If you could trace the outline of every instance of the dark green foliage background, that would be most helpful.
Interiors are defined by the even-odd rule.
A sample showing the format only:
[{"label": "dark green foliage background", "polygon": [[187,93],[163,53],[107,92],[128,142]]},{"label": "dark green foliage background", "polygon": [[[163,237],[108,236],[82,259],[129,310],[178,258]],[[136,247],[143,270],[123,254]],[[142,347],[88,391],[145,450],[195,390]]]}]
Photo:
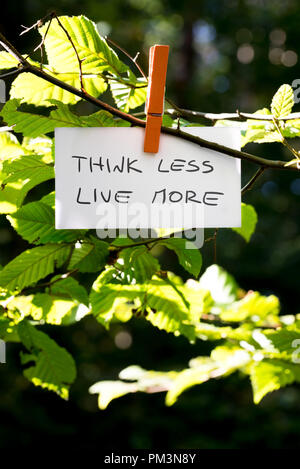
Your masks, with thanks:
[{"label": "dark green foliage background", "polygon": [[[8,366],[0,365],[0,448],[25,447],[54,444],[70,450],[75,447],[116,449],[141,448],[297,448],[300,428],[300,399],[297,385],[267,396],[258,407],[253,404],[249,383],[234,376],[225,380],[210,382],[185,393],[173,408],[165,408],[162,395],[133,395],[115,401],[104,411],[98,410],[95,396],[88,396],[88,386],[101,379],[115,379],[119,371],[133,362],[149,369],[173,369],[184,367],[191,356],[209,352],[209,346],[201,342],[192,347],[185,339],[166,334],[137,319],[123,327],[133,335],[133,345],[125,352],[115,347],[114,337],[122,326],[112,326],[111,331],[106,331],[90,317],[83,322],[68,328],[51,328],[51,336],[72,353],[78,365],[78,379],[72,388],[69,402],[62,401],[56,395],[36,389],[19,373],[19,346],[8,345]],[[279,27],[287,33],[285,49],[298,51],[300,4],[295,0],[265,2],[257,0],[237,0],[169,1],[115,0],[111,1],[81,0],[56,1],[42,0],[5,0],[1,5],[1,28],[9,39],[22,50],[29,50],[38,39],[34,32],[19,38],[20,24],[30,25],[53,8],[59,14],[84,14],[95,21],[108,23],[111,27],[110,36],[132,54],[141,51],[141,64],[147,68],[147,48],[154,43],[168,43],[172,46],[168,73],[168,95],[181,107],[213,112],[232,112],[238,109],[251,112],[268,105],[274,93],[282,83],[290,83],[298,77],[298,64],[291,68],[272,64],[268,58],[270,42],[268,33]],[[296,294],[299,283],[300,242],[299,227],[299,194],[291,193],[291,185],[296,177],[293,173],[267,171],[254,190],[245,196],[244,201],[255,206],[259,217],[258,226],[249,245],[230,230],[221,230],[218,236],[218,262],[235,276],[242,287],[256,289],[266,294],[274,293],[280,298],[284,314],[299,313],[299,302]],[[205,64],[197,51],[195,29],[200,20],[215,27],[216,35],[212,43],[220,56],[215,63]],[[2,218],[0,228],[1,257],[0,264],[4,264],[20,252],[25,244]],[[252,152],[275,159],[285,158],[280,144],[262,146],[253,145]],[[251,64],[241,64],[235,56],[241,42],[250,42],[256,52]],[[229,90],[219,94],[214,88],[216,77],[225,75],[229,81]],[[212,244],[203,248],[204,267],[213,262]],[[162,260],[162,265],[176,272],[177,260],[171,256]],[[243,162],[243,177],[246,181],[255,168]],[[241,27],[250,30],[253,36],[241,41]],[[297,104],[293,111],[300,112]]]}]

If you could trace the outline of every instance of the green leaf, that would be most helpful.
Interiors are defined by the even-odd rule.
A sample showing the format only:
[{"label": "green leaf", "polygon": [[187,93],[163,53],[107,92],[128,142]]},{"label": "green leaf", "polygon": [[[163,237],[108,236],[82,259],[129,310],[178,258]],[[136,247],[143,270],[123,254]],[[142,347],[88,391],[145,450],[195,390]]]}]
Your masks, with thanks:
[{"label": "green leaf", "polygon": [[220,317],[226,321],[244,321],[247,319],[252,319],[255,323],[261,319],[272,321],[273,317],[278,323],[277,317],[279,313],[280,305],[278,298],[273,295],[266,296],[260,295],[260,293],[251,291],[239,301],[234,302],[221,312]]},{"label": "green leaf", "polygon": [[89,305],[89,301],[86,289],[78,283],[78,281],[71,277],[65,277],[56,276],[50,281],[54,283],[50,287],[51,294],[64,297],[68,297],[81,303],[87,306]]},{"label": "green leaf", "polygon": [[58,325],[62,323],[66,316],[70,316],[73,310],[78,308],[78,303],[70,299],[61,298],[45,293],[38,293],[34,295],[25,295],[27,296],[20,295],[16,296],[10,301],[7,304],[8,317],[12,319],[16,325],[19,323],[26,317],[31,316],[36,321],[41,321],[44,323]]},{"label": "green leaf", "polygon": [[234,278],[221,267],[217,265],[210,265],[204,273],[200,278],[199,283],[199,287],[210,292],[212,297],[216,303],[223,304],[229,304],[237,299],[238,290],[238,286]]},{"label": "green leaf", "polygon": [[33,295],[25,295],[27,296],[20,295],[16,295],[8,299],[5,304],[6,308],[6,314],[10,321],[17,324],[23,320],[27,316],[31,315],[32,309],[32,305]]},{"label": "green leaf", "polygon": [[0,70],[2,70],[14,68],[19,64],[19,61],[11,54],[5,51],[1,51],[0,54]]},{"label": "green leaf", "polygon": [[21,145],[17,138],[10,132],[6,131],[4,132],[0,132],[0,160],[3,160],[22,155],[26,154],[30,154],[33,152],[30,152],[25,148]]},{"label": "green leaf", "polygon": [[120,381],[104,381],[93,384],[89,390],[90,394],[99,394],[98,399],[98,405],[101,410],[106,409],[110,402],[115,399],[123,396],[129,393],[133,393],[138,391],[138,386],[134,383],[128,383]]},{"label": "green leaf", "polygon": [[209,379],[231,374],[238,369],[243,367],[248,364],[251,359],[249,353],[237,346],[231,344],[228,346],[224,346],[218,347],[211,352],[211,357],[198,357],[190,362],[190,368],[178,373],[176,377],[171,384],[170,389],[166,396],[166,404],[170,406],[174,404],[181,393],[191,387],[209,380]]},{"label": "green leaf", "polygon": [[99,272],[104,266],[109,253],[108,247],[110,246],[105,242],[94,237],[90,237],[89,240],[86,240],[81,243],[76,244],[71,257],[68,268],[72,270],[77,269],[81,272]]},{"label": "green leaf", "polygon": [[272,100],[271,107],[271,111],[274,117],[277,118],[284,117],[290,114],[294,104],[294,96],[292,86],[285,84],[280,86],[280,87],[274,96]]},{"label": "green leaf", "polygon": [[200,252],[195,246],[192,242],[186,240],[181,238],[170,238],[159,242],[158,244],[162,245],[175,252],[178,258],[180,264],[190,273],[196,277],[199,275],[201,269],[202,263],[202,257]]},{"label": "green leaf", "polygon": [[51,291],[51,294],[42,293],[34,295],[33,303],[35,308],[31,314],[35,320],[42,320],[49,324],[58,325],[70,325],[75,323],[83,318],[89,312],[88,308],[84,303],[80,303],[75,299],[67,298],[69,297],[65,293],[54,295]]},{"label": "green leaf", "polygon": [[129,301],[133,302],[137,298],[144,298],[144,292],[140,285],[128,285],[124,283],[116,283],[116,268],[110,267],[102,272],[93,284],[90,296],[90,301],[92,309],[92,313],[101,324],[108,328],[110,323],[120,306],[125,304]]},{"label": "green leaf", "polygon": [[[38,106],[43,106],[48,107],[52,105],[48,100],[55,99],[66,104],[75,104],[82,99],[82,98],[44,79],[27,72],[19,75],[13,82],[10,91],[10,95],[11,99],[19,99],[24,102]],[[85,91],[91,95],[97,97],[107,89],[107,85],[102,77],[95,75],[88,75],[82,78]],[[48,66],[44,66],[44,71],[49,75],[79,90],[81,89],[81,85],[78,73],[57,73]]]},{"label": "green leaf", "polygon": [[173,119],[170,115],[166,114],[163,115],[162,125],[165,127],[173,127],[174,122],[177,123],[178,119],[174,118],[174,121]]},{"label": "green leaf", "polygon": [[98,394],[98,405],[101,410],[106,409],[110,402],[115,399],[123,396],[129,393],[135,393],[139,391],[146,392],[156,392],[160,390],[165,390],[169,385],[177,374],[176,372],[161,372],[145,370],[138,366],[132,365],[121,371],[119,375],[120,378],[128,381],[135,381],[130,383],[122,381],[101,381],[90,387],[89,392],[92,394]]},{"label": "green leaf", "polygon": [[239,234],[248,242],[249,242],[251,237],[255,230],[257,222],[258,219],[257,214],[253,206],[248,204],[242,203],[241,206],[241,227],[237,228],[232,228],[232,231],[233,230]]},{"label": "green leaf", "polygon": [[10,319],[8,317],[4,317],[0,316],[0,339],[5,341],[6,342],[18,342],[20,341],[17,329]]},{"label": "green leaf", "polygon": [[[105,71],[109,71],[115,74],[119,75],[128,70],[128,66],[121,62],[116,54],[99,34],[96,26],[93,22],[84,16],[60,16],[59,20],[71,38],[75,48],[82,62],[82,69],[83,73],[99,73]],[[49,63],[56,71],[65,72],[78,72],[78,61],[74,49],[65,32],[54,18],[48,30],[49,22],[39,29],[40,34],[44,36],[47,31],[44,43]]]},{"label": "green leaf", "polygon": [[[146,319],[153,325],[167,332],[174,333],[176,336],[183,335],[191,341],[195,341],[195,325],[191,316],[187,302],[183,299],[185,291],[183,286],[177,285],[175,290],[172,285],[162,279],[155,277],[145,285],[146,289],[146,294],[145,301],[148,308],[146,308],[147,312]],[[199,319],[201,312],[201,302],[199,302],[198,317]]]},{"label": "green leaf", "polygon": [[3,339],[3,337],[6,333],[10,323],[10,320],[6,317],[4,317],[0,316],[0,338]]},{"label": "green leaf", "polygon": [[202,340],[218,341],[217,340],[227,339],[225,338],[241,341],[251,341],[252,335],[252,329],[250,329],[248,325],[239,327],[232,328],[227,326],[218,327],[212,324],[208,324],[203,322],[196,325],[196,336]]},{"label": "green leaf", "polygon": [[173,405],[177,400],[180,394],[181,394],[186,390],[196,385],[201,384],[206,381],[210,380],[210,374],[215,368],[215,363],[207,357],[203,362],[202,366],[198,368],[192,368],[181,371],[176,378],[167,394],[166,399],[166,405],[169,406]]},{"label": "green leaf", "polygon": [[8,216],[7,217],[10,222],[19,235],[29,242],[36,244],[44,244],[49,242],[53,243],[74,241],[80,239],[86,231],[84,230],[55,230],[55,211],[48,205],[41,202],[32,202],[23,206],[16,212]]},{"label": "green leaf", "polygon": [[3,181],[5,184],[7,180],[14,182],[18,181],[21,177],[23,179],[31,179],[35,170],[40,173],[45,172],[48,174],[50,169],[52,178],[54,174],[53,170],[53,166],[45,164],[42,159],[40,155],[22,155],[11,159],[3,161],[3,168],[2,172],[7,176]]},{"label": "green leaf", "polygon": [[44,204],[48,205],[53,209],[55,209],[55,191],[52,192],[46,195],[40,199],[40,202]]},{"label": "green leaf", "polygon": [[144,104],[146,100],[147,94],[147,85],[144,79],[136,79],[132,73],[130,73],[130,79],[122,79],[126,82],[110,81],[110,88],[114,99],[119,109],[123,110],[125,112],[129,112],[130,109],[134,109]]},{"label": "green leaf", "polygon": [[296,381],[300,383],[300,366],[298,365],[279,360],[264,360],[253,364],[250,369],[250,377],[253,390],[254,403],[258,404],[266,394],[279,389]]},{"label": "green leaf", "polygon": [[[110,267],[101,273],[93,285],[90,297],[90,301],[92,306],[92,312],[96,317],[104,326],[108,327],[113,318],[117,315],[118,309],[129,302],[131,303],[133,308],[137,308],[144,313],[147,320],[160,329],[173,333],[177,335],[183,334],[191,341],[195,339],[195,326],[192,320],[187,304],[183,299],[184,291],[184,287],[179,285],[174,289],[171,283],[155,277],[150,281],[140,284],[128,284],[126,276],[116,268]],[[201,311],[201,307],[203,302],[199,301],[198,310],[198,318],[200,317]]]},{"label": "green leaf", "polygon": [[265,143],[282,142],[282,137],[278,131],[276,131],[274,126],[268,122],[265,126],[265,128],[259,129],[253,129],[250,125],[244,135],[242,135],[241,147],[243,147],[248,143],[252,142],[259,143]]},{"label": "green leaf", "polygon": [[0,114],[8,125],[13,125],[16,132],[22,132],[24,136],[38,137],[39,136],[53,131],[56,124],[59,125],[59,123],[52,121],[49,117],[42,115],[32,114],[28,112],[17,111],[17,109],[20,104],[21,100],[19,99],[10,99],[4,106]]},{"label": "green leaf", "polygon": [[[153,274],[160,270],[160,265],[158,261],[148,250],[146,246],[135,246],[131,248],[124,248],[120,253],[116,266],[122,270],[126,276],[130,279],[129,284],[134,278],[137,283],[142,283],[152,278]],[[118,238],[113,242],[113,246],[121,246],[133,244],[132,240],[128,238]]]},{"label": "green leaf", "polygon": [[300,133],[300,119],[293,119],[289,120],[286,120],[285,123],[284,127],[282,128],[282,132],[284,136],[284,137],[291,138],[299,137]]},{"label": "green leaf", "polygon": [[244,368],[248,364],[251,359],[249,353],[237,346],[230,344],[230,345],[219,347],[213,350],[211,357],[198,357],[190,361],[190,368],[178,372],[172,371],[169,372],[149,371],[135,365],[130,366],[120,372],[119,378],[127,381],[101,381],[93,385],[89,391],[92,394],[99,394],[99,409],[105,409],[112,400],[130,393],[135,393],[139,391],[149,393],[167,391],[166,400],[166,404],[170,406],[174,404],[181,393],[193,386],[205,382],[212,378],[228,375],[240,368]]},{"label": "green leaf", "polygon": [[125,121],[118,122],[114,120],[112,115],[106,111],[102,110],[87,116],[80,116],[71,111],[68,105],[62,103],[54,99],[49,100],[49,105],[55,105],[56,109],[51,111],[49,116],[42,115],[16,110],[20,104],[20,99],[12,99],[5,104],[0,114],[8,125],[13,125],[16,132],[21,132],[24,136],[37,137],[50,132],[53,132],[56,127],[110,127],[122,124],[123,127]]},{"label": "green leaf", "polygon": [[[242,122],[240,125],[242,138],[241,141],[241,147],[245,146],[249,142],[261,143],[282,142],[282,135],[286,138],[294,138],[300,136],[300,119],[293,119],[285,121],[284,125],[279,123],[281,128],[281,132],[278,132],[275,125],[272,121],[268,120],[263,121],[263,120],[248,119],[246,124]],[[269,116],[272,114],[269,109],[264,108],[255,112],[254,115],[256,114],[261,115],[265,114]],[[232,121],[231,124],[232,127]]]},{"label": "green leaf", "polygon": [[51,111],[50,118],[54,120],[53,131],[55,127],[66,127],[104,127],[127,126],[131,125],[128,122],[120,120],[115,120],[112,115],[108,112],[103,110],[98,111],[92,114],[84,116],[80,116],[72,111],[70,110],[69,106],[58,101],[51,98],[50,103],[56,106],[55,110]]},{"label": "green leaf", "polygon": [[25,197],[30,190],[37,185],[43,182],[54,178],[54,168],[44,163],[39,155],[25,155],[9,160],[3,161],[3,172],[6,176],[2,181],[2,188],[0,191],[0,213],[8,213],[15,212],[17,208],[21,205]]},{"label": "green leaf", "polygon": [[61,347],[46,334],[38,330],[27,321],[23,321],[18,326],[18,331],[22,342],[30,353],[23,355],[22,361],[26,363],[35,362],[34,366],[24,369],[24,376],[35,385],[55,392],[64,399],[68,399],[69,388],[76,378],[76,370],[74,361],[71,355],[65,349]]},{"label": "green leaf", "polygon": [[46,289],[47,293],[40,293],[25,296],[21,295],[13,297],[6,305],[8,317],[14,321],[14,323],[18,323],[26,317],[30,316],[36,321],[42,321],[47,323],[56,325],[65,324],[71,324],[82,318],[88,311],[88,296],[85,288],[74,279],[70,277],[63,278],[60,276],[56,276],[51,281],[52,284]]},{"label": "green leaf", "polygon": [[22,146],[32,153],[43,156],[43,161],[46,163],[54,163],[54,159],[52,154],[53,146],[54,148],[54,143],[53,139],[44,135],[41,135],[35,138],[24,137],[23,139]]},{"label": "green leaf", "polygon": [[[228,120],[218,120],[215,125],[217,127],[239,127],[241,134],[241,147],[244,147],[248,143],[252,142],[261,143],[282,142],[282,137],[271,120],[253,119],[248,119],[247,122],[235,122]],[[264,108],[255,112],[254,115],[256,114],[260,116],[266,115],[271,116],[270,109]]]},{"label": "green leaf", "polygon": [[[248,119],[246,123],[240,123],[241,135],[241,147],[244,147],[248,142],[263,143],[281,141],[282,139],[281,135],[278,132],[273,122],[269,120],[253,119]],[[270,110],[266,108],[262,108],[255,112],[254,115],[258,115],[260,116],[265,115],[270,116],[271,114]],[[232,127],[232,121],[228,121],[230,126],[230,122]]]},{"label": "green leaf", "polygon": [[[276,330],[267,330],[262,333],[267,339],[270,343],[272,349],[271,353],[274,352],[279,354],[282,359],[288,360],[292,361],[296,363],[299,362],[300,331],[297,326],[293,325]],[[279,319],[283,317],[281,315]]]},{"label": "green leaf", "polygon": [[145,281],[150,280],[155,273],[160,269],[160,265],[157,259],[153,257],[151,253],[150,254],[145,246],[138,246],[140,247],[131,248],[124,250],[119,258],[124,260],[124,272],[139,283],[143,283]]},{"label": "green leaf", "polygon": [[16,290],[21,291],[24,287],[32,285],[53,272],[56,267],[60,267],[66,260],[72,246],[63,244],[48,244],[48,245],[36,247],[23,252],[4,267],[0,274],[0,287],[4,288],[12,292]]},{"label": "green leaf", "polygon": [[82,126],[93,127],[130,127],[130,123],[126,121],[119,119],[118,120],[114,119],[112,115],[109,112],[102,110],[88,116],[81,116]]}]

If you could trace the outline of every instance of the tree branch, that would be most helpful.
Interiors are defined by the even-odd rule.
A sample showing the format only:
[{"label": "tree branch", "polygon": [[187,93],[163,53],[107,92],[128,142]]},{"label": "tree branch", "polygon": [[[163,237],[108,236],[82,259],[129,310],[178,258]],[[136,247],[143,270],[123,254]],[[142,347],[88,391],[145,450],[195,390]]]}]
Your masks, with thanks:
[{"label": "tree branch", "polygon": [[147,246],[153,243],[153,244],[164,240],[170,239],[170,236],[161,236],[163,237],[150,238],[135,242],[131,244],[117,246],[112,243],[109,249],[114,252],[118,252],[125,249],[134,247],[143,246]]},{"label": "tree branch", "polygon": [[242,195],[249,190],[251,190],[256,181],[262,174],[267,168],[262,166],[256,171],[256,172],[254,175],[247,183],[242,189],[241,194],[242,192]]},{"label": "tree branch", "polygon": [[130,59],[137,68],[140,73],[145,80],[148,81],[145,73],[141,67],[137,62],[137,59],[139,55],[139,52],[137,53],[135,57],[133,57],[124,49],[118,44],[114,41],[106,36],[105,37],[106,41],[110,43],[112,45],[117,48],[125,55]]},{"label": "tree branch", "polygon": [[[113,115],[122,119],[136,126],[145,127],[146,123],[145,120],[140,119],[124,112],[96,98],[91,95],[68,84],[58,79],[54,76],[29,63],[4,36],[0,31],[0,44],[20,62],[21,69],[41,78],[95,105],[100,108],[109,112]],[[190,134],[178,129],[162,127],[161,132],[165,134],[180,138],[195,144],[201,147],[216,151],[229,156],[240,159],[245,160],[264,167],[276,169],[300,171],[297,166],[286,166],[286,161],[274,160],[270,160],[251,154],[233,149],[201,138]]]},{"label": "tree branch", "polygon": [[[165,99],[170,103],[174,109],[166,109],[164,113],[177,116],[179,115],[184,118],[190,119],[193,118],[201,118],[206,119],[212,121],[220,120],[224,120],[245,121],[249,119],[258,120],[269,121],[273,122],[273,116],[269,115],[250,113],[246,113],[238,111],[234,113],[209,113],[182,109],[176,106],[169,99]],[[292,113],[286,116],[278,118],[278,120],[287,121],[287,120],[298,119],[300,118],[300,113]]]},{"label": "tree branch", "polygon": [[9,71],[9,72],[4,73],[0,75],[0,79],[6,78],[10,76],[17,75],[24,72],[23,68],[17,68],[17,69]]}]

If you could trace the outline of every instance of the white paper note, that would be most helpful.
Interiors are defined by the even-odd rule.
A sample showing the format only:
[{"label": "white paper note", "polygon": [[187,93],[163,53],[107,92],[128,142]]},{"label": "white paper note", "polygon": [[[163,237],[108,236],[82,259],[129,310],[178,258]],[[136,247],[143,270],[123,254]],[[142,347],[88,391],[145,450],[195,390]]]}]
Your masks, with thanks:
[{"label": "white paper note", "polygon": [[[241,223],[241,187],[240,160],[199,146],[177,137],[161,134],[159,154],[143,153],[144,128],[55,128],[56,220],[56,229],[157,228],[179,228],[183,229],[207,227],[239,227]],[[188,127],[183,130],[211,141],[236,149],[240,149],[240,130],[234,128],[198,127]]]}]

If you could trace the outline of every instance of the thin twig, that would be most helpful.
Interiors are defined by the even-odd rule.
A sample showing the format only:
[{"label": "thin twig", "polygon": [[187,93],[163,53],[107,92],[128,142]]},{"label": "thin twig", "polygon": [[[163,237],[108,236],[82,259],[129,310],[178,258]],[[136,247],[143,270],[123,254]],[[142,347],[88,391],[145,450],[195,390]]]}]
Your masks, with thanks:
[{"label": "thin twig", "polygon": [[263,166],[261,166],[255,173],[253,177],[248,181],[242,189],[241,192],[243,196],[248,190],[251,190],[256,181],[262,174],[267,168]]},{"label": "thin twig", "polygon": [[49,30],[51,23],[53,19],[53,16],[51,16],[50,20],[49,20],[47,28],[45,33],[40,42],[38,46],[35,47],[34,52],[40,48],[41,60],[40,68],[43,69],[44,57],[44,51],[43,47]]},{"label": "thin twig", "polygon": [[117,246],[113,245],[113,242],[110,246],[110,249],[114,251],[119,251],[128,248],[129,248],[146,245],[144,246],[146,246],[150,244],[165,240],[171,238],[168,236],[163,236],[161,237],[151,238],[144,240],[138,241],[134,243],[126,245]]},{"label": "thin twig", "polygon": [[139,86],[134,85],[134,84],[127,81],[122,77],[121,76],[117,77],[115,76],[105,75],[101,73],[93,73],[93,75],[101,76],[104,80],[108,80],[115,81],[119,83],[123,84],[130,88],[134,89],[145,88],[149,85],[146,84],[143,84]]},{"label": "thin twig", "polygon": [[78,269],[74,269],[70,271],[63,274],[54,280],[50,281],[51,282],[47,282],[41,283],[36,285],[36,287],[50,287],[54,284],[69,277],[75,273],[79,272],[78,271]]},{"label": "thin twig", "polygon": [[10,76],[17,75],[25,71],[24,70],[23,68],[18,68],[18,69],[10,71],[11,72],[5,72],[7,73],[0,74],[0,79],[9,77]]},{"label": "thin twig", "polygon": [[214,234],[213,239],[214,239],[213,243],[214,247],[214,262],[216,265],[217,261],[217,240],[218,228],[216,228]]},{"label": "thin twig", "polygon": [[137,58],[139,57],[139,52],[137,53],[135,57],[133,57],[124,49],[117,43],[111,39],[106,36],[105,37],[106,41],[110,43],[112,45],[117,48],[124,54],[128,57],[137,68],[144,79],[148,82],[147,77],[145,73],[141,67],[137,62]]},{"label": "thin twig", "polygon": [[[174,112],[176,118],[176,114],[177,112],[177,115],[183,117],[182,115],[182,111],[169,97],[165,97],[166,102],[168,102],[172,107],[173,108],[172,111],[175,110],[176,112]],[[167,113],[168,113],[169,110],[164,111]]]},{"label": "thin twig", "polygon": [[42,26],[44,23],[46,19],[51,18],[56,14],[54,13],[56,12],[52,11],[39,20],[31,26],[29,27],[22,25],[20,26],[25,29],[20,33],[20,36],[25,34],[29,32],[31,30]]}]

